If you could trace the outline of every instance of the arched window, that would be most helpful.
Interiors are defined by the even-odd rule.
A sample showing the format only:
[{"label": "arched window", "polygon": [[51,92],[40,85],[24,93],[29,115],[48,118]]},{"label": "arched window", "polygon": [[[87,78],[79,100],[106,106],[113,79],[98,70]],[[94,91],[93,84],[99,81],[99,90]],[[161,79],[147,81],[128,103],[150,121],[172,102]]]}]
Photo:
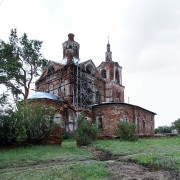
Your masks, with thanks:
[{"label": "arched window", "polygon": [[145,125],[145,119],[143,119],[143,132],[144,134],[146,130]]},{"label": "arched window", "polygon": [[90,64],[86,66],[86,72],[91,75],[93,74],[93,69],[92,64],[91,66]]},{"label": "arched window", "polygon": [[54,72],[55,72],[54,68],[51,64],[51,66],[49,66],[47,76],[52,77],[54,76]]},{"label": "arched window", "polygon": [[116,98],[120,98],[120,90],[117,90],[116,93]]},{"label": "arched window", "polygon": [[146,117],[144,115],[143,120],[143,128],[142,126],[143,130],[143,133],[147,132],[146,131]]},{"label": "arched window", "polygon": [[60,126],[62,129],[64,124],[63,123],[61,114],[58,113],[54,115],[54,122],[59,125],[60,125]]},{"label": "arched window", "polygon": [[127,111],[124,111],[121,117],[121,120],[125,122],[129,122],[129,115]]},{"label": "arched window", "polygon": [[120,90],[118,90],[120,89],[116,90],[116,92],[114,96],[115,96],[115,102],[120,102]]},{"label": "arched window", "polygon": [[104,69],[102,70],[101,71],[101,76],[104,78],[108,77],[106,75],[106,70]]},{"label": "arched window", "polygon": [[119,84],[120,82],[119,78],[120,80],[119,75],[118,69],[116,69],[115,78],[117,83]]},{"label": "arched window", "polygon": [[101,95],[99,91],[97,91],[96,94],[96,103],[100,104],[101,100]]},{"label": "arched window", "polygon": [[138,131],[139,131],[140,127],[140,118],[139,113],[135,118],[135,124]]},{"label": "arched window", "polygon": [[102,116],[101,118],[100,116],[97,120],[97,128],[100,130],[104,129],[103,128]]}]

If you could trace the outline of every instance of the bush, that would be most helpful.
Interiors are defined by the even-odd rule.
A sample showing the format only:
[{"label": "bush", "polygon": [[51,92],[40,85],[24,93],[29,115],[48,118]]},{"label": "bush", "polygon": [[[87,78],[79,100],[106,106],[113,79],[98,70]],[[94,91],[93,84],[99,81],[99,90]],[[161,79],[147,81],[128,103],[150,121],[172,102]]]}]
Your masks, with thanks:
[{"label": "bush", "polygon": [[81,114],[78,118],[78,128],[76,134],[77,145],[80,146],[88,145],[89,144],[93,141],[97,139],[99,132],[95,124],[91,124],[85,117],[85,116]]},{"label": "bush", "polygon": [[16,124],[14,120],[14,111],[13,113],[12,109],[7,109],[1,114],[0,115],[0,145],[8,145],[14,143],[16,141],[15,132],[16,128]]},{"label": "bush", "polygon": [[65,131],[66,130],[62,130],[62,132],[61,136],[63,140],[69,139],[73,139],[74,138],[73,134],[70,133]]},{"label": "bush", "polygon": [[17,109],[16,114],[17,120],[21,121],[20,122],[19,131],[18,141],[24,141],[25,138],[28,143],[38,143],[42,141],[50,135],[53,131],[55,127],[54,118],[55,110],[51,107],[43,107],[43,106],[38,104],[34,105],[22,104],[24,105],[18,105],[18,111]]},{"label": "bush", "polygon": [[137,140],[136,131],[136,127],[135,125],[128,122],[122,121],[120,121],[116,130],[116,134],[119,138],[120,136],[120,139],[128,141],[133,141]]},{"label": "bush", "polygon": [[25,144],[23,143],[30,144],[35,144],[41,142],[51,135],[51,133],[55,130],[56,126],[53,119],[54,117],[55,110],[54,109],[50,107],[46,108],[41,105],[30,105],[25,103],[23,104],[18,104],[17,106],[17,110],[15,111],[9,110],[7,114],[1,115],[0,124],[0,137],[1,145],[12,144],[12,143]]}]

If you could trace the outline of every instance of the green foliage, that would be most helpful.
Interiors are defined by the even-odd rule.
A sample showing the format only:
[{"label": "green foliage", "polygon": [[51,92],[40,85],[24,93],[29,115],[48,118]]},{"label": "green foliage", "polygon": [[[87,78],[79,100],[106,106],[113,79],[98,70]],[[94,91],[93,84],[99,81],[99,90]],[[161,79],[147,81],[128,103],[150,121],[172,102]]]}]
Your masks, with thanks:
[{"label": "green foliage", "polygon": [[172,127],[168,126],[159,126],[159,127],[155,129],[155,134],[161,133],[159,134],[167,133],[171,133],[172,129]]},{"label": "green foliage", "polygon": [[17,105],[17,109],[18,110],[14,111],[10,108],[5,114],[1,115],[0,120],[0,141],[2,146],[2,144],[6,144],[19,143],[19,144],[26,143],[38,143],[42,141],[51,134],[56,127],[54,123],[53,118],[55,111],[52,107],[47,108],[43,107],[42,106],[37,104],[33,106],[29,104],[23,103],[25,104],[19,104]]},{"label": "green foliage", "polygon": [[179,120],[174,121],[173,124],[173,128],[177,129],[178,133],[180,133],[180,118],[177,119]]},{"label": "green foliage", "polygon": [[69,139],[73,139],[74,138],[73,134],[70,133],[65,131],[66,130],[62,130],[61,138],[64,140]]},{"label": "green foliage", "polygon": [[16,100],[20,98],[20,95],[22,95],[24,99],[28,99],[27,98],[29,94],[30,85],[33,81],[33,78],[39,75],[39,73],[43,67],[47,64],[47,60],[45,60],[40,52],[41,46],[42,46],[42,42],[37,40],[29,40],[26,34],[24,33],[20,38],[18,37],[16,29],[12,29],[10,34],[9,41],[7,43],[2,40],[0,40],[0,65],[1,63],[0,72],[0,84],[4,84],[12,94]]},{"label": "green foliage", "polygon": [[89,144],[96,139],[97,139],[99,132],[96,126],[87,120],[84,115],[81,114],[78,118],[78,128],[76,134],[76,138],[78,145],[82,146],[83,145],[87,145]]},{"label": "green foliage", "polygon": [[[0,94],[0,106],[4,106],[6,104],[7,100],[7,98],[8,94],[4,93],[2,94]],[[0,113],[1,113],[1,112],[0,111]]]},{"label": "green foliage", "polygon": [[137,140],[136,131],[136,127],[135,125],[128,122],[122,121],[120,121],[116,130],[116,134],[119,138],[120,136],[120,139],[128,141],[132,141]]},{"label": "green foliage", "polygon": [[1,115],[0,113],[0,145],[9,144],[14,143],[16,138],[15,139],[16,123],[15,118],[14,114],[15,115],[12,109],[6,109],[6,111],[5,109]]}]

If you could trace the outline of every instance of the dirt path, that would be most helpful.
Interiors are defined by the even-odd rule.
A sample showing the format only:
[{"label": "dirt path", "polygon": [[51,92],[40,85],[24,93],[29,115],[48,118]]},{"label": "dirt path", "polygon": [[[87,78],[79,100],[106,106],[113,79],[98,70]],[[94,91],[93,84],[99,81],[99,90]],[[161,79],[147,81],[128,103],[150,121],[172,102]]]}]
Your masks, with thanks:
[{"label": "dirt path", "polygon": [[0,168],[0,173],[2,173],[12,171],[20,171],[28,169],[32,169],[36,168],[38,169],[45,168],[53,166],[57,166],[68,165],[78,164],[85,163],[83,164],[90,163],[91,163],[99,161],[103,161],[107,162],[107,167],[110,172],[111,172],[112,176],[111,180],[180,180],[180,175],[178,176],[170,172],[161,170],[153,170],[149,168],[144,168],[146,167],[130,162],[124,162],[123,159],[117,157],[117,158],[113,157],[111,153],[102,151],[95,148],[89,147],[82,147],[85,149],[90,152],[94,154],[96,158],[95,159],[91,159],[76,161],[77,160],[69,161],[65,161],[59,160],[53,161],[49,161],[41,164],[29,165],[21,167],[9,167],[1,169]]},{"label": "dirt path", "polygon": [[171,173],[167,171],[153,171],[148,168],[138,165],[134,163],[127,162],[113,161],[109,161],[108,163],[108,167],[109,171],[113,174],[112,180],[178,180],[179,178]]},{"label": "dirt path", "polygon": [[109,170],[113,175],[111,179],[112,180],[180,180],[180,175],[178,176],[175,174],[168,171],[160,170],[153,170],[149,168],[145,168],[144,166],[139,165],[135,163],[129,162],[124,162],[122,158],[123,157],[116,157],[116,159],[114,158],[110,152],[107,152],[99,150],[95,148],[93,148],[85,147],[85,149],[89,151],[95,155],[97,160],[106,160],[107,162],[107,166]]},{"label": "dirt path", "polygon": [[97,162],[96,160],[90,160],[86,159],[88,160],[80,160],[64,161],[61,160],[57,161],[59,160],[55,161],[49,161],[42,163],[35,164],[29,165],[20,166],[16,167],[8,167],[0,169],[0,173],[5,173],[11,171],[11,172],[14,171],[19,171],[29,169],[36,169],[49,167],[56,166],[63,166],[68,165],[79,164],[83,163],[81,164],[85,163],[84,164],[86,163]]}]

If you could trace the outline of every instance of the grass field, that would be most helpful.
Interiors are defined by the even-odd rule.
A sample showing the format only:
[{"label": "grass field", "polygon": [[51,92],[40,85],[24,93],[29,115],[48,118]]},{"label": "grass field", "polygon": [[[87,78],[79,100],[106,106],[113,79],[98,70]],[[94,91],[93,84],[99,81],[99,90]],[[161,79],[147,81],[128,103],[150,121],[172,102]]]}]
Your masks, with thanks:
[{"label": "grass field", "polygon": [[75,141],[64,141],[62,145],[63,146],[56,145],[36,146],[21,148],[12,149],[6,150],[1,150],[0,153],[0,169],[1,169],[5,167],[15,167],[31,165],[42,163],[57,161],[66,161],[81,160],[92,159],[93,155],[80,148],[77,148],[76,145]]},{"label": "grass field", "polygon": [[[35,146],[23,148],[17,148],[4,150],[0,150],[0,179],[21,179],[25,180],[32,179],[45,179],[47,180],[56,179],[71,180],[69,179],[77,180],[81,179],[104,180],[109,179],[112,175],[109,171],[107,167],[107,162],[94,161],[94,155],[81,148],[77,148],[75,141],[64,141],[61,146],[53,145],[39,146]],[[160,139],[141,139],[135,142],[124,142],[117,140],[100,140],[95,142],[90,146],[97,147],[100,149],[110,151],[116,157],[122,161],[133,161],[143,165],[148,166],[171,170],[175,171],[176,173],[180,173],[180,138],[162,138]]]},{"label": "grass field", "polygon": [[56,180],[54,179],[61,180],[108,180],[110,175],[111,174],[107,172],[105,162],[96,162],[88,163],[88,162],[84,164],[77,164],[61,166],[58,165],[45,167],[37,168],[29,168],[24,170],[18,171],[12,171],[4,173],[0,173],[0,179],[5,180],[21,180],[19,179],[28,180]]},{"label": "grass field", "polygon": [[180,174],[180,137],[175,137],[177,138],[168,138],[146,139],[141,139],[135,142],[128,142],[116,140],[97,141],[92,145],[99,148],[101,148],[100,149],[109,151],[115,155],[120,157],[124,160],[133,161],[143,165],[166,169],[175,171]]}]

